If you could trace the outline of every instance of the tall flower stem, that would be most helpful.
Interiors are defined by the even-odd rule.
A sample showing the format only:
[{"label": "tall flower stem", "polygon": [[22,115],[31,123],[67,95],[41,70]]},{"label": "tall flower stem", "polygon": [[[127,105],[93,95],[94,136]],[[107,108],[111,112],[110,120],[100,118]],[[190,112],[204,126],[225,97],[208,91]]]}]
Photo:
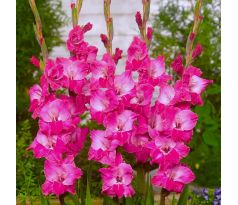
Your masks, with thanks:
[{"label": "tall flower stem", "polygon": [[197,34],[199,30],[201,22],[202,22],[201,10],[202,4],[202,0],[197,0],[195,7],[194,14],[194,23],[191,32],[189,34],[186,45],[186,63],[185,67],[188,67],[192,62],[192,56],[194,41]]},{"label": "tall flower stem", "polygon": [[144,196],[145,196],[146,190],[146,172],[145,172],[143,164],[138,164],[138,167],[136,168],[137,174],[136,186],[138,190],[137,190],[139,194],[143,195]]},{"label": "tall flower stem", "polygon": [[73,27],[77,26],[78,24],[78,19],[80,11],[81,11],[83,0],[77,0],[75,5],[75,3],[72,3],[71,5],[72,19],[72,23]]},{"label": "tall flower stem", "polygon": [[142,0],[143,8],[143,12],[142,17],[140,12],[138,12],[136,14],[136,21],[138,25],[140,32],[140,34],[142,38],[146,43],[149,49],[151,42],[150,34],[151,36],[152,34],[152,29],[148,27],[147,29],[147,22],[149,19],[150,10],[150,6],[151,0]]},{"label": "tall flower stem", "polygon": [[107,52],[111,54],[112,56],[112,48],[113,32],[113,20],[111,16],[110,8],[111,0],[104,0],[104,14],[107,30],[107,44],[105,46],[107,50]]},{"label": "tall flower stem", "polygon": [[[48,51],[47,46],[45,40],[43,36],[42,29],[42,25],[40,16],[36,5],[35,0],[29,0],[29,3],[32,10],[33,14],[34,15],[36,24],[33,24],[34,31],[36,36],[36,38],[40,46],[43,59],[44,63],[46,63],[48,58]],[[41,68],[43,69],[42,66]]]}]

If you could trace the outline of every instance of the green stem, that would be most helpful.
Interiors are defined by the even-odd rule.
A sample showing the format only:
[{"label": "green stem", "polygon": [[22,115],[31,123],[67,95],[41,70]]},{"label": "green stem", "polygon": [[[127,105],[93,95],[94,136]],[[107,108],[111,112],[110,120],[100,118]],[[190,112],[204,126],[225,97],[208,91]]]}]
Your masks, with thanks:
[{"label": "green stem", "polygon": [[42,55],[43,57],[44,63],[46,64],[48,57],[48,51],[42,31],[42,25],[39,13],[37,9],[37,7],[35,3],[35,0],[29,0],[29,3],[33,13],[35,19],[36,25],[33,25],[33,26],[37,40],[40,46]]},{"label": "green stem", "polygon": [[64,199],[65,195],[60,195],[59,197],[60,205],[65,205]]},{"label": "green stem", "polygon": [[163,188],[162,188],[160,196],[160,205],[165,205],[165,200],[167,196],[168,196],[170,192]]}]

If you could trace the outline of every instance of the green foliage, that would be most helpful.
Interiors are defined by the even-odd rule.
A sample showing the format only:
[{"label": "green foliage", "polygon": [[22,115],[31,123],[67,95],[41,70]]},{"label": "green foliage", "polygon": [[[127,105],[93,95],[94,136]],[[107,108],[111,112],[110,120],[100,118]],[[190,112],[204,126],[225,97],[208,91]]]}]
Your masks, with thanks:
[{"label": "green foliage", "polygon": [[[202,69],[205,78],[214,80],[214,84],[208,87],[207,91],[203,94],[204,106],[195,108],[195,112],[199,114],[199,119],[193,139],[190,144],[191,148],[191,152],[187,158],[183,161],[190,165],[196,174],[196,180],[195,182],[204,187],[211,187],[220,186],[221,173],[220,168],[220,163],[221,159],[220,154],[221,145],[220,124],[221,109],[220,92],[220,87],[221,83],[220,76],[220,43],[221,39],[220,30],[220,0],[203,0],[203,15],[204,19],[201,25],[200,30],[196,38],[196,42],[200,42],[203,48],[203,53],[193,64],[193,65]],[[151,50],[153,56],[155,57],[159,54],[165,55],[166,65],[170,65],[175,56],[180,53],[185,57],[185,48],[188,35],[192,27],[193,21],[193,5],[186,7],[182,7],[179,1],[175,1],[169,0],[168,2],[160,1],[159,11],[157,15],[155,15],[153,23],[154,33]]]},{"label": "green foliage", "polygon": [[179,200],[178,201],[177,205],[187,205],[187,203],[189,192],[189,187],[186,185],[181,195],[180,196]]},{"label": "green foliage", "polygon": [[33,200],[36,196],[40,196],[40,191],[39,187],[40,185],[43,181],[43,161],[41,160],[35,160],[32,153],[26,150],[32,141],[32,139],[31,126],[29,120],[25,120],[19,125],[19,129],[17,133],[17,137],[16,158],[17,162],[16,167],[17,170],[16,175],[16,179],[17,183],[16,186],[16,194],[20,197],[21,201],[26,201],[27,197],[31,197]]}]

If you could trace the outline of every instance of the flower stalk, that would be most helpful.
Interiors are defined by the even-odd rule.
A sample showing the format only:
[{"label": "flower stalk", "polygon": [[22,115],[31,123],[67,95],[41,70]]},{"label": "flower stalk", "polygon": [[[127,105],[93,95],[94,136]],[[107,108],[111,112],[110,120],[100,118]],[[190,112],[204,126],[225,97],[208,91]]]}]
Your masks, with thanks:
[{"label": "flower stalk", "polygon": [[151,42],[152,32],[152,28],[150,27],[147,28],[147,22],[149,19],[150,9],[150,5],[151,1],[149,0],[142,0],[143,8],[143,17],[142,17],[140,12],[137,12],[135,18],[136,16],[136,20],[139,30],[140,30],[140,34],[142,38],[146,43],[149,49]]},{"label": "flower stalk", "polygon": [[194,58],[193,57],[193,51],[195,38],[199,30],[201,22],[202,22],[201,10],[202,4],[202,0],[197,0],[195,7],[194,14],[194,22],[192,30],[189,34],[186,45],[186,63],[185,67],[187,68],[192,62]]},{"label": "flower stalk", "polygon": [[73,27],[77,26],[78,24],[78,19],[80,11],[81,11],[82,5],[83,0],[77,0],[77,2],[75,3],[71,3],[72,19],[72,23]]},{"label": "flower stalk", "polygon": [[107,43],[104,43],[104,45],[107,51],[111,56],[112,54],[112,48],[113,32],[113,20],[111,16],[110,9],[111,0],[104,0],[104,14],[107,30]]},{"label": "flower stalk", "polygon": [[165,205],[165,201],[166,197],[170,194],[170,192],[163,188],[161,190],[160,201],[160,205]]},{"label": "flower stalk", "polygon": [[[37,7],[35,3],[35,0],[29,0],[29,3],[33,13],[35,20],[36,24],[33,24],[34,31],[36,36],[36,38],[41,49],[42,57],[43,57],[44,65],[47,61],[48,57],[48,51],[47,47],[42,31],[42,24],[41,20]],[[41,66],[41,68],[42,70],[44,66]]]}]

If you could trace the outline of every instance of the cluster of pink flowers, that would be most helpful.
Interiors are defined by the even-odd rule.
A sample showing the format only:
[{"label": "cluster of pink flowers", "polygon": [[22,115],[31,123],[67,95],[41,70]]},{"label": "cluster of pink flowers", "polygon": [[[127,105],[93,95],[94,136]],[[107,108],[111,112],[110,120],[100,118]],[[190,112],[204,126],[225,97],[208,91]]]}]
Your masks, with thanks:
[{"label": "cluster of pink flowers", "polygon": [[79,127],[81,114],[88,112],[92,120],[104,126],[104,130],[90,130],[91,145],[87,159],[96,161],[108,166],[99,170],[101,174],[103,182],[102,192],[112,197],[131,197],[135,192],[131,184],[133,177],[133,170],[130,164],[126,163],[118,149],[119,147],[134,155],[138,163],[145,163],[158,164],[158,171],[152,179],[152,184],[166,189],[170,191],[181,192],[185,184],[192,182],[195,178],[193,172],[185,165],[180,163],[181,159],[187,156],[190,150],[186,144],[190,142],[198,117],[190,108],[196,105],[203,105],[201,94],[212,81],[201,78],[202,73],[200,69],[192,66],[185,68],[180,55],[174,60],[171,66],[178,76],[178,80],[174,81],[172,77],[166,73],[164,57],[159,55],[156,59],[150,58],[146,42],[139,37],[135,37],[128,49],[125,70],[119,75],[115,75],[116,64],[121,56],[121,51],[117,48],[116,55],[112,56],[108,53],[104,54],[101,60],[97,60],[97,48],[84,41],[84,33],[92,28],[91,23],[83,27],[77,26],[70,31],[66,45],[72,56],[68,58],[58,58],[54,60],[49,60],[45,66],[40,85],[34,85],[30,90],[31,105],[30,110],[33,114],[33,118],[39,117],[39,130],[35,139],[30,147],[33,151],[36,158],[46,158],[44,169],[46,180],[42,187],[43,193],[59,195],[66,192],[74,193],[74,183],[82,174],[81,170],[74,165],[74,158],[82,148],[87,134],[87,129]]}]

